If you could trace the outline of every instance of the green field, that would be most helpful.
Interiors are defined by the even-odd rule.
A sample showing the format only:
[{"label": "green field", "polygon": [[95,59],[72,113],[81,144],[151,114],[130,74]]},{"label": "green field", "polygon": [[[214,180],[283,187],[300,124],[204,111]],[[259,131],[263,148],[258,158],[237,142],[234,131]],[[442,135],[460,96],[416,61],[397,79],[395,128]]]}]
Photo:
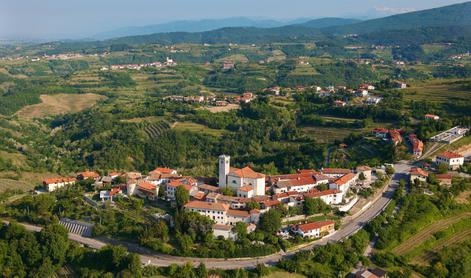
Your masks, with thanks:
[{"label": "green field", "polygon": [[204,125],[199,124],[190,122],[177,122],[174,127],[175,130],[182,131],[189,131],[197,133],[204,133],[212,136],[219,137],[225,132],[224,130],[212,129]]},{"label": "green field", "polygon": [[471,96],[471,92],[463,88],[464,82],[471,80],[460,80],[452,79],[448,80],[440,79],[428,80],[430,81],[413,83],[412,82],[411,86],[401,91],[404,93],[404,99],[407,101],[426,101],[430,102],[441,103],[459,101],[469,101]]}]

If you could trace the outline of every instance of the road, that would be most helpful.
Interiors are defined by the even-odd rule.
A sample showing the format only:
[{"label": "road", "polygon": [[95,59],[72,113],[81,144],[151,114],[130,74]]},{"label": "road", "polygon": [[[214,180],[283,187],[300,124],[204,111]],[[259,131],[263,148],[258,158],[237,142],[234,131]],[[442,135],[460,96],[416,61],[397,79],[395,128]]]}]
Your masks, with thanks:
[{"label": "road", "polygon": [[[204,263],[208,268],[215,269],[225,269],[252,268],[261,263],[273,265],[282,259],[289,257],[301,251],[309,250],[317,246],[324,245],[330,242],[337,242],[349,237],[355,233],[384,210],[391,200],[397,187],[399,180],[406,179],[411,167],[405,160],[394,165],[395,173],[388,187],[382,196],[372,202],[368,208],[341,226],[341,228],[334,233],[328,236],[304,246],[298,247],[288,251],[286,253],[282,251],[265,257],[249,258],[220,259],[212,258],[201,258],[181,257],[168,255],[158,254],[135,244],[102,238],[95,238],[95,239],[83,237],[75,234],[69,233],[69,239],[82,244],[91,248],[98,249],[108,244],[116,245],[119,244],[124,246],[131,252],[139,254],[143,263],[158,266],[168,266],[172,264],[182,264],[190,262],[194,265],[198,265],[200,263]],[[38,231],[42,228],[36,226],[22,223],[25,228],[32,231]]]}]

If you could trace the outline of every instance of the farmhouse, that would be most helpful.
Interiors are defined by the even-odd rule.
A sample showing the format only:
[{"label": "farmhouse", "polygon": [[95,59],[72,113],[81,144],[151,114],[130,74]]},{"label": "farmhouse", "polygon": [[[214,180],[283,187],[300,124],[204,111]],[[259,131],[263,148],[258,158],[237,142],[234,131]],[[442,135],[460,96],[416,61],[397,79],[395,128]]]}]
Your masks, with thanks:
[{"label": "farmhouse", "polygon": [[301,235],[302,237],[313,238],[318,238],[325,235],[329,234],[335,231],[335,222],[333,221],[322,221],[318,222],[314,222],[305,224],[295,225],[291,227],[291,230],[295,233]]},{"label": "farmhouse", "polygon": [[66,177],[64,178],[50,178],[43,180],[43,184],[48,192],[51,192],[68,185],[73,185],[77,182],[76,178],[70,177]]},{"label": "farmhouse", "polygon": [[464,164],[464,156],[461,155],[453,152],[447,151],[444,152],[436,156],[436,163],[439,164],[445,164],[447,165],[449,169],[455,170],[457,169]]},{"label": "farmhouse", "polygon": [[330,178],[338,178],[347,174],[351,173],[352,172],[348,169],[338,168],[323,168],[321,172],[322,172],[322,174]]},{"label": "farmhouse", "polygon": [[419,140],[415,134],[409,134],[409,136],[408,137],[412,147],[412,152],[414,155],[414,156],[418,158],[418,157],[422,156],[424,146],[423,142],[420,139]]},{"label": "farmhouse", "polygon": [[420,168],[415,167],[410,169],[410,182],[413,183],[417,180],[422,182],[426,182],[428,175],[428,173],[422,169]]}]

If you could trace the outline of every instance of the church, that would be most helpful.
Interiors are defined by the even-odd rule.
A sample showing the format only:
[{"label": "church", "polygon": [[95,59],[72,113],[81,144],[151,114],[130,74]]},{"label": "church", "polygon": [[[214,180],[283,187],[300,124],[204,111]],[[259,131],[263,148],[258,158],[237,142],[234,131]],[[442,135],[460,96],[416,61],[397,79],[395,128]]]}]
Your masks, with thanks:
[{"label": "church", "polygon": [[234,190],[234,191],[238,191],[242,187],[251,187],[253,190],[253,196],[261,196],[265,195],[265,175],[260,173],[256,172],[249,167],[239,168],[230,167],[230,156],[226,155],[220,155],[219,158],[219,187],[222,188],[228,187]]}]

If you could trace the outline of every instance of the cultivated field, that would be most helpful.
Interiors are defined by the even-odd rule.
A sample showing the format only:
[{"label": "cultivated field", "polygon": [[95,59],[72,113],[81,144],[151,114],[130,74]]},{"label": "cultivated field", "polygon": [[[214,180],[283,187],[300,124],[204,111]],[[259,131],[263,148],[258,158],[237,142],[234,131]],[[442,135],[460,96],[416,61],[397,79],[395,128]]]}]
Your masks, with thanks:
[{"label": "cultivated field", "polygon": [[402,90],[405,100],[410,101],[419,101],[424,100],[432,102],[441,103],[459,101],[468,101],[471,96],[471,92],[463,88],[465,80],[452,79],[443,80],[445,79],[435,79],[425,82],[415,83],[409,88]]},{"label": "cultivated field", "polygon": [[460,214],[440,220],[424,228],[392,250],[396,255],[404,255],[412,251],[412,250],[433,237],[434,234],[438,232],[446,229],[456,223],[466,218],[471,217],[471,212],[465,212]]},{"label": "cultivated field", "polygon": [[227,112],[232,110],[239,109],[240,106],[237,104],[229,104],[226,106],[214,106],[201,108],[207,110],[210,112],[214,113],[223,112]]},{"label": "cultivated field", "polygon": [[199,133],[203,133],[214,136],[218,137],[222,135],[224,132],[223,130],[212,129],[204,125],[199,124],[190,122],[176,122],[173,128],[176,130],[183,131],[189,131]]},{"label": "cultivated field", "polygon": [[88,93],[89,94],[67,94],[45,95],[40,96],[42,103],[27,106],[23,108],[16,113],[19,116],[25,118],[38,118],[69,113],[74,113],[89,108],[93,106],[99,101],[105,99],[106,97],[100,95]]}]

